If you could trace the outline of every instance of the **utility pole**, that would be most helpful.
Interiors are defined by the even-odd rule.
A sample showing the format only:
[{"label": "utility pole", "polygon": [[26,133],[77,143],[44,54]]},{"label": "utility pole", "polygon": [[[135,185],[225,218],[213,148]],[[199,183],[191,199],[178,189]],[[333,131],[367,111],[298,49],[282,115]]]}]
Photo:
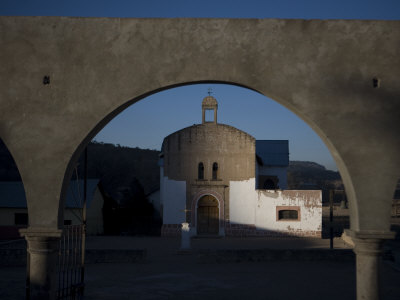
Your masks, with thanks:
[{"label": "utility pole", "polygon": [[333,206],[334,190],[330,190],[329,196],[330,210],[330,219],[329,217],[330,223],[330,249],[333,249]]}]

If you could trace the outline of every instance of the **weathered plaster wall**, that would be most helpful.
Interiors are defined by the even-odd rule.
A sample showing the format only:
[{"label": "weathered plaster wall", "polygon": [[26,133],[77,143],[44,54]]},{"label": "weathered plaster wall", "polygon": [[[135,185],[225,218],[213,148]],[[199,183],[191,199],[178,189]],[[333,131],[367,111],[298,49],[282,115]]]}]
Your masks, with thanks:
[{"label": "weathered plaster wall", "polygon": [[231,181],[230,184],[229,200],[230,202],[230,223],[237,224],[255,224],[256,220],[255,207],[256,207],[255,182],[255,177],[244,181]]},{"label": "weathered plaster wall", "polygon": [[[0,21],[0,136],[14,157],[24,182],[32,229],[42,227],[55,229],[62,224],[63,196],[72,171],[72,166],[85,146],[107,122],[129,105],[158,90],[191,82],[215,81],[233,83],[252,88],[286,106],[308,123],[320,136],[332,153],[344,180],[351,210],[351,226],[352,230],[380,234],[390,231],[391,198],[399,175],[400,155],[400,137],[398,133],[400,126],[400,58],[398,54],[400,35],[400,21],[341,20],[227,19],[127,19],[44,17],[1,17]],[[50,76],[50,84],[43,85],[43,76]],[[373,87],[373,78],[379,78],[379,87]]]},{"label": "weathered plaster wall", "polygon": [[[240,226],[234,228],[247,231],[240,235],[250,235],[257,234],[256,230],[274,232],[290,235],[319,236],[322,230],[322,195],[321,191],[276,190],[257,190],[254,188],[255,178],[249,180],[237,182],[233,181],[230,182],[230,224],[236,224]],[[294,207],[300,207],[300,221],[277,221],[277,207]],[[244,229],[242,225],[251,227]]]},{"label": "weathered plaster wall", "polygon": [[[302,231],[305,232],[322,232],[322,191],[316,191],[288,190],[282,191],[278,190],[274,191],[256,190],[256,195],[257,199],[256,204],[256,228],[263,230],[283,231],[289,234],[297,234]],[[300,207],[300,221],[277,221],[276,207],[280,206],[295,207]]]}]

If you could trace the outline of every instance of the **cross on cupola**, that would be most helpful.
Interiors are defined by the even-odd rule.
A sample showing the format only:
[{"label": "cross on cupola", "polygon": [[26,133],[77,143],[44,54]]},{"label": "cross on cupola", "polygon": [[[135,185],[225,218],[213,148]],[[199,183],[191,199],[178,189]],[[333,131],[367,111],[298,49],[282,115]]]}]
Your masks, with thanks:
[{"label": "cross on cupola", "polygon": [[203,99],[202,104],[202,123],[212,123],[217,124],[217,114],[218,104],[216,99],[212,96],[211,95],[212,91],[210,87],[208,90],[208,96]]}]

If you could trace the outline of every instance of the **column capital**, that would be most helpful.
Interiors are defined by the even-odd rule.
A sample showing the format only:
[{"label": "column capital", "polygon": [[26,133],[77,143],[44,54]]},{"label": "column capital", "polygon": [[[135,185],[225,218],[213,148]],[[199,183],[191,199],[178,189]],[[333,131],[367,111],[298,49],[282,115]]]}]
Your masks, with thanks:
[{"label": "column capital", "polygon": [[33,238],[45,238],[43,239],[50,238],[60,238],[62,235],[63,229],[44,227],[27,227],[29,228],[24,228],[19,230],[21,236],[25,237],[27,240]]},{"label": "column capital", "polygon": [[27,250],[30,254],[47,255],[48,253],[57,252],[58,250],[58,244],[62,234],[62,229],[30,227],[25,229],[20,229],[20,233],[27,241],[28,245]]},{"label": "column capital", "polygon": [[350,236],[353,241],[355,246],[353,250],[357,255],[378,256],[382,255],[383,248],[383,244],[385,239],[393,239],[396,233],[388,231],[361,231],[345,230],[346,235]]},{"label": "column capital", "polygon": [[390,239],[394,239],[396,235],[396,232],[390,231],[369,230],[361,230],[357,231],[349,229],[345,229],[346,235],[350,236],[353,239],[374,239],[381,240]]}]

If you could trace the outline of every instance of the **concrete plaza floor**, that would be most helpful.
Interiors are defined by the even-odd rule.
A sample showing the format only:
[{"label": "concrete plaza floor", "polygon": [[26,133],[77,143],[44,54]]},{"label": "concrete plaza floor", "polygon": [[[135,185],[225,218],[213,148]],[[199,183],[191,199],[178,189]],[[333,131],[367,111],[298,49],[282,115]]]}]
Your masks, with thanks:
[{"label": "concrete plaza floor", "polygon": [[[235,262],[218,263],[205,260],[199,262],[196,255],[196,250],[241,249],[325,249],[329,247],[329,240],[307,239],[192,239],[192,246],[195,251],[188,253],[179,252],[180,240],[170,238],[109,237],[87,237],[87,249],[146,249],[147,255],[143,261],[135,263],[107,263],[86,265],[85,299],[237,299],[355,299],[355,261],[330,260],[313,261],[293,260],[289,261]],[[0,267],[0,299],[24,299],[25,267]],[[400,271],[384,261],[381,272],[383,299],[391,300],[400,299]],[[337,239],[333,243],[338,248],[348,248],[341,240]]]}]

